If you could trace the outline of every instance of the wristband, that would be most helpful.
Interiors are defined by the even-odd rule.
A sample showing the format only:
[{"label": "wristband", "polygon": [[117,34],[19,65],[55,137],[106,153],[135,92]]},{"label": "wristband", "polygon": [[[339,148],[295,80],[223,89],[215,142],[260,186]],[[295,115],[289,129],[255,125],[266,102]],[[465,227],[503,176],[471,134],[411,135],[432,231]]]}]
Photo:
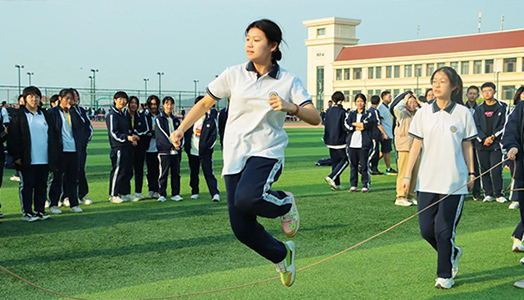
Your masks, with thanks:
[{"label": "wristband", "polygon": [[469,172],[468,175],[473,176],[475,176],[475,173],[473,172]]},{"label": "wristband", "polygon": [[298,114],[299,110],[300,107],[296,104],[294,104],[296,109],[294,112],[290,113],[291,115],[296,116]]},{"label": "wristband", "polygon": [[411,180],[411,177],[404,176],[404,180],[405,179]]}]

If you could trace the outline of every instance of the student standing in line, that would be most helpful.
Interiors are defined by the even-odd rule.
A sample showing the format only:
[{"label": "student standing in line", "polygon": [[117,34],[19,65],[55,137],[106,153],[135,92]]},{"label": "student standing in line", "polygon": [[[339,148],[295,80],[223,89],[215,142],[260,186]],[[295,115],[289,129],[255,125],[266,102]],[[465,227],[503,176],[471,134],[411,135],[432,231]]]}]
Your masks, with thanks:
[{"label": "student standing in line", "polygon": [[[482,96],[486,100],[475,109],[474,118],[477,127],[478,135],[475,141],[475,148],[477,152],[480,170],[483,173],[501,161],[502,161],[503,155],[501,150],[500,141],[503,133],[506,120],[507,108],[506,104],[495,99],[494,96],[496,88],[492,82],[486,82],[481,87]],[[508,201],[504,196],[503,191],[503,182],[502,165],[499,165],[489,173],[482,176],[481,184],[485,194],[483,202],[492,202],[494,195],[498,203],[504,203]]]},{"label": "student standing in line", "polygon": [[[381,152],[383,156],[386,167],[385,175],[396,175],[398,172],[391,167],[391,156],[390,154],[392,150],[393,130],[392,116],[389,110],[389,105],[392,101],[392,97],[391,92],[387,91],[381,92],[382,103],[378,106],[378,110],[381,118],[381,124],[388,135],[380,142],[381,148]],[[378,160],[374,159],[376,160],[378,166]]]},{"label": "student standing in line", "polygon": [[159,179],[159,163],[157,146],[155,134],[156,128],[156,121],[159,111],[160,99],[155,95],[150,95],[147,99],[145,116],[149,132],[143,139],[145,139],[146,155],[145,153],[147,169],[146,176],[149,193],[147,197],[149,199],[157,199],[160,197],[159,193],[158,177]]},{"label": "student standing in line", "polygon": [[167,183],[170,172],[171,174],[171,189],[172,195],[170,199],[174,201],[182,201],[183,199],[180,195],[180,168],[181,154],[179,150],[175,148],[174,144],[170,141],[170,135],[180,126],[180,120],[173,114],[174,108],[174,100],[171,96],[167,96],[162,100],[163,109],[156,120],[155,135],[158,152],[159,166],[160,166],[158,182],[159,188],[159,202],[165,202],[167,195]]},{"label": "student standing in line", "polygon": [[[12,115],[14,116],[18,110],[22,109],[25,105],[25,101],[23,97],[23,95],[19,95],[18,98],[18,106],[17,106],[14,114]],[[19,172],[20,171],[16,170],[14,175],[10,177],[10,180],[20,182]],[[8,151],[8,153],[10,156],[9,152],[9,148]]]},{"label": "student standing in line", "polygon": [[[514,108],[520,102],[524,99],[524,85],[517,89],[513,98],[513,102]],[[520,205],[518,199],[518,194],[511,191],[510,196],[511,204],[509,205],[509,209],[519,209]],[[514,168],[514,164],[511,162],[509,163],[508,163],[510,170],[510,174],[514,174],[514,172],[523,172],[521,168],[521,170],[514,171],[513,166]],[[521,183],[514,182],[516,181],[512,178],[511,186],[511,190],[515,189],[514,185],[518,185]],[[521,224],[519,231],[520,232],[524,233],[524,228],[521,223],[520,226]],[[522,248],[522,252],[524,252],[524,244],[523,246],[521,240],[519,237],[520,244]],[[520,236],[522,235],[521,233]]]},{"label": "student standing in line", "polygon": [[[473,117],[475,112],[475,111],[478,106],[477,102],[476,102],[479,96],[479,88],[473,84],[472,86],[468,87],[466,94],[468,101],[464,104],[470,111]],[[481,179],[477,179],[474,184],[472,192],[473,200],[478,201],[482,200],[481,195]],[[478,160],[477,151],[473,151],[473,161],[475,176],[477,178],[480,174],[480,169]],[[476,141],[472,141],[474,147]]]},{"label": "student standing in line", "polygon": [[417,197],[419,212],[453,192],[449,197],[419,214],[419,223],[421,235],[437,252],[438,259],[436,288],[449,289],[454,285],[454,278],[458,274],[459,260],[462,255],[462,249],[455,245],[456,228],[461,217],[464,197],[473,186],[474,171],[472,161],[473,156],[471,140],[475,138],[477,134],[476,127],[470,112],[463,104],[462,99],[463,81],[453,68],[443,67],[436,70],[431,77],[431,82],[436,100],[417,111],[410,126],[409,133],[414,139],[410,151],[408,163],[402,185],[404,191],[408,191],[411,183],[412,171],[420,154],[420,167],[418,176]]},{"label": "student standing in line", "polygon": [[121,203],[132,200],[130,181],[133,175],[133,147],[137,144],[139,137],[131,131],[131,120],[125,108],[129,98],[125,92],[119,91],[113,96],[114,105],[108,112],[106,120],[106,125],[108,129],[108,135],[111,148],[110,157],[112,165],[112,169],[110,174],[109,189],[110,201],[114,203]]},{"label": "student standing in line", "polygon": [[361,192],[365,193],[369,191],[370,180],[369,165],[370,154],[373,146],[372,135],[372,130],[376,123],[375,118],[372,114],[365,110],[366,96],[360,93],[355,96],[356,109],[348,113],[345,121],[345,125],[349,133],[347,137],[346,147],[350,164],[350,181],[351,187],[349,191],[354,193],[357,189],[358,181],[358,168],[360,165],[362,186]]},{"label": "student standing in line", "polygon": [[[7,140],[7,134],[6,129],[4,126],[0,126],[0,187],[1,187],[3,179],[3,175],[5,162],[6,158],[4,150],[4,144]],[[0,218],[4,217],[3,213],[0,211]],[[1,203],[0,205],[0,209],[1,209]]]},{"label": "student standing in line", "polygon": [[380,143],[385,139],[390,139],[381,123],[381,117],[379,112],[378,107],[380,103],[380,97],[377,95],[373,95],[370,100],[371,104],[368,110],[374,117],[376,126],[373,129],[373,135],[372,133],[373,141],[373,147],[370,156],[370,174],[373,175],[385,175],[378,170],[378,162],[380,158]]},{"label": "student standing in line", "polygon": [[[218,187],[218,183],[213,171],[213,161],[212,156],[218,135],[217,112],[212,110],[207,112],[192,126],[185,132],[185,149],[188,159],[190,170],[190,175],[191,199],[199,199],[199,170],[201,165],[208,188],[213,201],[216,202],[220,201],[220,196]],[[198,96],[193,104],[198,103],[204,96]]]},{"label": "student standing in line", "polygon": [[53,214],[61,214],[62,212],[58,207],[58,202],[62,196],[67,196],[71,212],[80,213],[84,211],[79,207],[77,189],[78,191],[78,159],[77,150],[86,146],[80,144],[86,142],[79,138],[84,125],[79,114],[72,108],[71,103],[74,97],[74,92],[70,89],[62,89],[59,94],[59,104],[48,111],[52,121],[49,125],[57,139],[58,154],[60,158],[58,162],[58,170],[52,174],[52,178],[49,190],[49,197],[50,203],[49,212]]},{"label": "student standing in line", "polygon": [[282,40],[282,31],[273,21],[263,19],[253,22],[246,29],[245,50],[249,61],[243,64],[227,68],[219,77],[209,84],[206,96],[193,107],[180,127],[171,137],[178,149],[185,131],[221,98],[231,97],[224,139],[224,168],[222,173],[226,183],[229,216],[232,229],[238,239],[265,258],[274,263],[284,285],[291,286],[295,278],[295,244],[290,241],[283,243],[271,236],[257,221],[258,216],[270,218],[280,217],[286,236],[291,237],[295,235],[299,226],[299,218],[293,195],[288,192],[270,190],[271,185],[279,178],[283,168],[284,152],[288,139],[283,127],[287,112],[297,116],[309,124],[318,125],[321,119],[304,87],[298,78],[280,67],[277,62],[282,56],[279,47]]},{"label": "student standing in line", "polygon": [[325,181],[330,185],[332,190],[342,190],[345,188],[340,185],[340,177],[349,164],[349,161],[346,150],[346,144],[347,132],[345,126],[346,110],[338,107],[338,103],[344,102],[345,97],[343,93],[337,90],[331,97],[331,98],[335,105],[328,109],[325,115],[323,140],[329,149],[332,166],[332,170],[331,174],[325,177]]},{"label": "student standing in line", "polygon": [[46,220],[50,217],[45,211],[46,194],[49,171],[56,171],[57,167],[58,155],[57,143],[54,133],[51,129],[52,120],[45,110],[40,109],[40,103],[42,95],[39,89],[34,86],[25,87],[22,94],[25,105],[20,108],[14,115],[10,123],[8,130],[8,148],[10,153],[14,160],[16,169],[20,171],[20,185],[19,185],[23,216],[22,221],[33,222],[39,220]]},{"label": "student standing in line", "polygon": [[149,132],[149,128],[147,122],[143,113],[138,110],[140,103],[138,97],[134,96],[130,96],[128,107],[128,113],[131,119],[131,131],[140,138],[136,146],[133,147],[133,163],[135,183],[135,193],[132,199],[135,202],[146,198],[142,193],[143,179],[143,173],[146,149],[148,139],[145,138]]}]

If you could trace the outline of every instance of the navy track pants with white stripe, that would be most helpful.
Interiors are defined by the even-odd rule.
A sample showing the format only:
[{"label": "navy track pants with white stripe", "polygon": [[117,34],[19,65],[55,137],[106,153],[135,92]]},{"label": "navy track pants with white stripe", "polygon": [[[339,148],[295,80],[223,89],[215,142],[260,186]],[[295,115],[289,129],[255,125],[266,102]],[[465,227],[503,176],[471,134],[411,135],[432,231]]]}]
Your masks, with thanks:
[{"label": "navy track pants with white stripe", "polygon": [[330,178],[334,180],[334,181],[337,186],[340,185],[340,176],[348,166],[349,165],[349,161],[346,150],[345,148],[341,149],[334,149],[330,148],[329,150],[330,152],[330,156],[332,164],[332,172],[329,176]]},{"label": "navy track pants with white stripe", "polygon": [[110,196],[127,195],[131,193],[131,188],[130,181],[133,175],[133,149],[130,147],[123,147],[121,148],[111,148],[110,159],[111,157],[112,169],[110,175],[109,194]]},{"label": "navy track pants with white stripe", "polygon": [[[437,252],[438,259],[437,276],[441,278],[452,278],[452,263],[456,254],[455,239],[456,229],[461,217],[464,200],[464,195],[452,195],[435,205],[419,215],[419,224],[421,235]],[[418,210],[419,211],[434,203],[446,195],[424,192],[417,192]]]},{"label": "navy track pants with white stripe", "polygon": [[199,174],[200,166],[202,166],[202,170],[211,196],[213,197],[215,194],[219,194],[218,183],[213,171],[213,167],[212,152],[202,156],[197,156],[189,154],[187,155],[190,169],[190,185],[192,194],[199,194]]},{"label": "navy track pants with white stripe", "polygon": [[224,176],[226,186],[228,202],[228,210],[232,229],[236,237],[243,243],[258,253],[265,258],[275,263],[281,262],[285,257],[287,253],[285,245],[271,236],[257,220],[257,216],[269,218],[276,218],[285,214],[291,209],[292,200],[282,191],[274,191],[270,190],[271,184],[277,180],[282,171],[282,161],[260,157],[251,157],[247,161],[243,170],[237,174]]}]

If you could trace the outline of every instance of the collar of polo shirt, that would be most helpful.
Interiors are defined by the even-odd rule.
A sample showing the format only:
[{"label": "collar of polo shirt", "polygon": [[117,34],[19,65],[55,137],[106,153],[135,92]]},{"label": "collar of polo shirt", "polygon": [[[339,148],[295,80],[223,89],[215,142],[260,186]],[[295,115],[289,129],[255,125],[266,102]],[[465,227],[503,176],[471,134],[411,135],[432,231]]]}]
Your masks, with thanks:
[{"label": "collar of polo shirt", "polygon": [[[275,79],[278,79],[279,70],[279,66],[276,62],[268,74],[268,76],[269,76]],[[250,60],[246,67],[246,70],[251,72],[255,72],[257,74],[257,78],[259,78],[261,77],[257,70],[256,69],[253,62],[251,61]]]},{"label": "collar of polo shirt", "polygon": [[[452,101],[451,102],[446,108],[443,109],[443,110],[448,113],[451,114],[456,105],[456,102]],[[433,113],[439,112],[441,110],[439,106],[438,107],[437,102],[435,99],[432,104]]]}]

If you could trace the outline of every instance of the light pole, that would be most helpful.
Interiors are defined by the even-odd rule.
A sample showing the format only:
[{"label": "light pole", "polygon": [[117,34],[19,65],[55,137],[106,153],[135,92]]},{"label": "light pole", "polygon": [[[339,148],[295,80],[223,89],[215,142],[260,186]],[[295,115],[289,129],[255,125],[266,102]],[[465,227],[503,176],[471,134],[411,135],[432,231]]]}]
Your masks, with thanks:
[{"label": "light pole", "polygon": [[27,74],[29,78],[29,86],[31,86],[31,82],[32,76],[33,75],[35,74],[32,72],[27,72]]},{"label": "light pole", "polygon": [[195,85],[194,91],[195,95],[195,100],[197,96],[197,88],[199,80],[193,80]]},{"label": "light pole", "polygon": [[149,80],[148,78],[144,78],[143,81],[144,79],[145,87],[145,97],[147,100],[148,95],[147,97],[147,84]]},{"label": "light pole", "polygon": [[18,65],[18,64],[14,66],[17,68],[18,68],[18,84],[19,96],[21,93],[21,68],[25,68],[24,67],[23,65]]},{"label": "light pole", "polygon": [[161,76],[164,75],[164,72],[157,72],[157,74],[159,77],[159,96],[161,99]]},{"label": "light pole", "polygon": [[92,73],[92,87],[93,93],[92,91],[91,107],[95,107],[94,106],[96,99],[96,73],[100,71],[97,69],[92,69],[90,70]]}]

